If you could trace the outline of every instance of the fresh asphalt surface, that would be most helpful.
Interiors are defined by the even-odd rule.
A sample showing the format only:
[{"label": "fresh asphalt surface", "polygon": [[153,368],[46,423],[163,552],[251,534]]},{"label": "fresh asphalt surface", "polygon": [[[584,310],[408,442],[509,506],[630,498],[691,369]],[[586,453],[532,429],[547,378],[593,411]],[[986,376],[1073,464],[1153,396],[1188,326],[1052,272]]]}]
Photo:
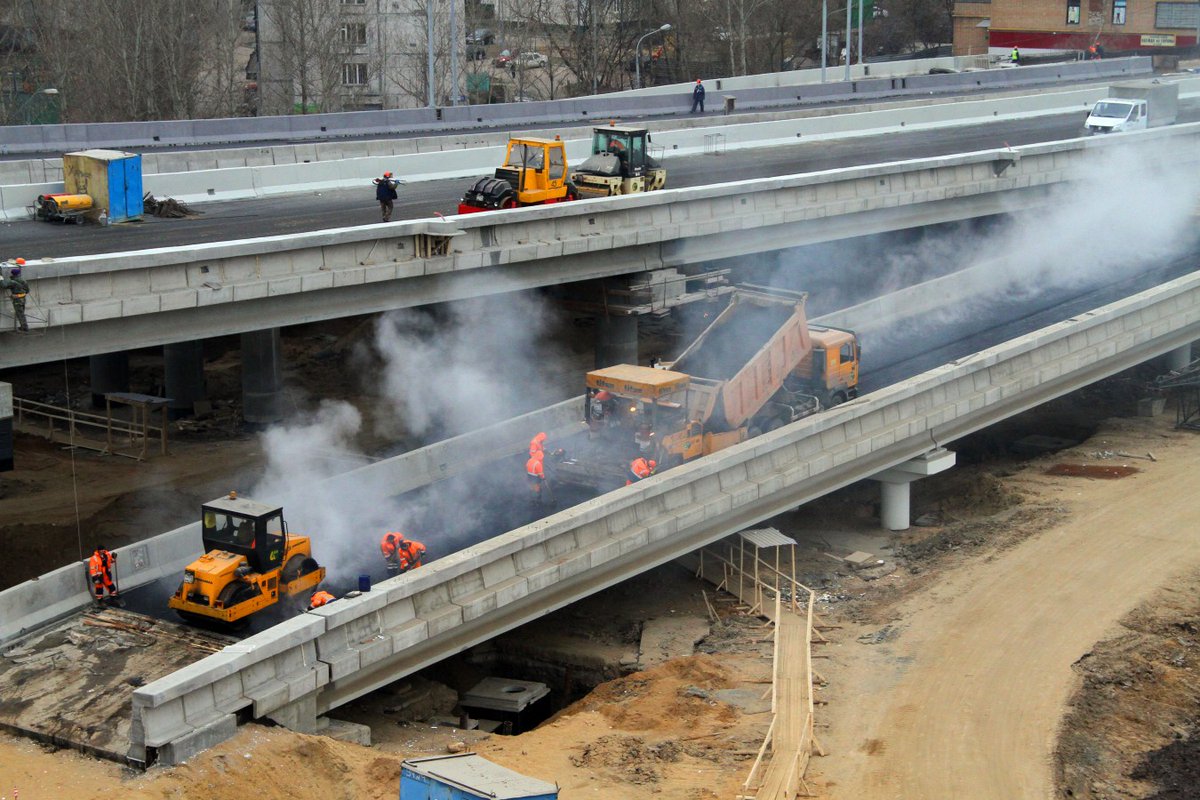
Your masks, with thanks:
[{"label": "fresh asphalt surface", "polygon": [[[278,235],[378,223],[379,213],[372,185],[366,181],[361,189],[298,194],[274,198],[200,204],[195,207],[204,213],[197,218],[168,220],[147,217],[144,222],[105,227],[22,221],[4,223],[0,230],[4,248],[0,257],[57,258]],[[891,132],[878,136],[812,142],[780,147],[731,151],[719,156],[664,157],[670,189],[953,154],[1074,138],[1080,134],[1084,115],[1079,113],[915,132]],[[473,181],[468,178],[402,185],[392,221],[453,214],[463,193]],[[1200,119],[1200,112],[1180,117]],[[803,130],[804,120],[796,120],[797,130]]]}]

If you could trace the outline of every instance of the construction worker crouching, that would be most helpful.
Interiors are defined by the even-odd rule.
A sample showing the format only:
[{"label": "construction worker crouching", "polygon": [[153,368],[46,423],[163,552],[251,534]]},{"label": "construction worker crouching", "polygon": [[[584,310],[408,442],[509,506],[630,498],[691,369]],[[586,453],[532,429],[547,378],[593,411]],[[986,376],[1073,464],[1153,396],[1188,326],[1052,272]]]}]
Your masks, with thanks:
[{"label": "construction worker crouching", "polygon": [[7,277],[0,276],[0,290],[9,290],[15,318],[20,331],[25,332],[29,330],[26,317],[26,297],[29,291],[28,283],[21,276],[23,267],[26,261],[22,258],[16,258],[12,263]]},{"label": "construction worker crouching", "polygon": [[403,539],[398,546],[398,552],[400,556],[401,571],[405,572],[422,566],[426,549],[422,542],[410,538],[408,539]]},{"label": "construction worker crouching", "polygon": [[317,590],[311,597],[308,609],[313,610],[337,599],[334,595],[323,590]]},{"label": "construction worker crouching", "polygon": [[114,578],[114,572],[117,555],[99,544],[88,561],[88,570],[91,584],[94,603],[98,606],[102,606],[107,595],[109,601],[118,605],[122,604]]},{"label": "construction worker crouching", "polygon": [[655,473],[657,464],[655,460],[649,460],[643,457],[638,457],[631,462],[630,471],[633,477],[626,480],[626,486],[649,477]]},{"label": "construction worker crouching", "polygon": [[383,537],[380,545],[388,573],[392,575],[397,574],[402,571],[402,557],[400,553],[400,545],[405,541],[405,537],[399,532],[388,532]]}]

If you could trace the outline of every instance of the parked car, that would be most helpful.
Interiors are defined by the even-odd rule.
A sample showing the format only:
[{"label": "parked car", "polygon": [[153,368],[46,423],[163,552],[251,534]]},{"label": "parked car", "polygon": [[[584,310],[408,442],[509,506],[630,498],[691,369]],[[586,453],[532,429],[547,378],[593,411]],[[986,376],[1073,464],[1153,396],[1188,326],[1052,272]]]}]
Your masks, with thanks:
[{"label": "parked car", "polygon": [[514,58],[510,50],[504,49],[493,60],[493,65],[497,67],[507,67]]},{"label": "parked car", "polygon": [[548,66],[548,58],[544,55],[537,52],[524,52],[519,54],[516,58],[517,63],[522,66],[529,68],[540,68]]},{"label": "parked car", "polygon": [[484,28],[479,28],[468,34],[466,40],[466,44],[490,45],[495,43],[495,34],[490,29]]}]

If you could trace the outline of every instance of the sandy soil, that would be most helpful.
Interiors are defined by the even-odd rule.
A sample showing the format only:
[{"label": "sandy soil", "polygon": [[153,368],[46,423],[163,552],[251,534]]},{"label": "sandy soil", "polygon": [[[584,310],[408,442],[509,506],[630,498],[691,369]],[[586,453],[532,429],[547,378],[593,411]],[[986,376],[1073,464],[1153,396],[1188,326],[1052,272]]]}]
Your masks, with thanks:
[{"label": "sandy soil", "polygon": [[[817,667],[830,681],[819,693],[818,735],[829,754],[810,766],[810,786],[827,798],[1189,797],[1197,694],[1200,558],[1190,491],[1200,462],[1200,440],[1162,418],[1109,420],[1088,442],[1060,453],[1027,459],[992,458],[919,485],[913,511],[925,523],[899,536],[880,535],[874,515],[877,496],[870,486],[852,488],[772,522],[800,541],[802,575],[822,592],[822,614],[840,627],[818,654]],[[761,627],[719,602],[721,618],[695,654],[627,675],[643,620],[705,613],[699,585],[677,571],[647,576],[558,613],[521,638],[524,655],[567,652],[604,682],[588,694],[562,679],[563,710],[536,730],[512,738],[465,732],[388,713],[388,696],[370,696],[343,716],[372,724],[374,748],[255,726],[181,767],[134,774],[112,764],[0,735],[0,796],[91,800],[117,792],[132,800],[156,798],[395,798],[401,759],[466,746],[516,770],[561,784],[564,798],[702,800],[733,797],[761,740],[769,715],[731,697],[761,698],[770,664]],[[1138,471],[1116,481],[1046,474],[1059,463],[1135,467]],[[423,676],[456,688],[487,672],[488,664],[448,663]],[[857,573],[824,554],[870,549],[885,563]],[[1152,452],[1157,461],[1102,455]]]}]

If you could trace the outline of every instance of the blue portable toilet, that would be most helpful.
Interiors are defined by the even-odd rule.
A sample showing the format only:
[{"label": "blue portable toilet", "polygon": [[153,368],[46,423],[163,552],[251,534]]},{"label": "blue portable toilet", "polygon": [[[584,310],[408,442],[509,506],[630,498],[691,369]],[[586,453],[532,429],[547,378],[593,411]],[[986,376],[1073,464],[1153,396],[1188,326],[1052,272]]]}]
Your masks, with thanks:
[{"label": "blue portable toilet", "polygon": [[493,763],[474,753],[407,759],[402,764],[399,799],[404,800],[558,800],[558,787],[554,784],[528,777]]},{"label": "blue portable toilet", "polygon": [[143,187],[141,155],[111,150],[93,149],[63,155],[64,186],[67,194],[86,194],[92,198],[92,215],[98,215],[101,210],[105,211],[111,223],[140,219],[143,214]]}]

